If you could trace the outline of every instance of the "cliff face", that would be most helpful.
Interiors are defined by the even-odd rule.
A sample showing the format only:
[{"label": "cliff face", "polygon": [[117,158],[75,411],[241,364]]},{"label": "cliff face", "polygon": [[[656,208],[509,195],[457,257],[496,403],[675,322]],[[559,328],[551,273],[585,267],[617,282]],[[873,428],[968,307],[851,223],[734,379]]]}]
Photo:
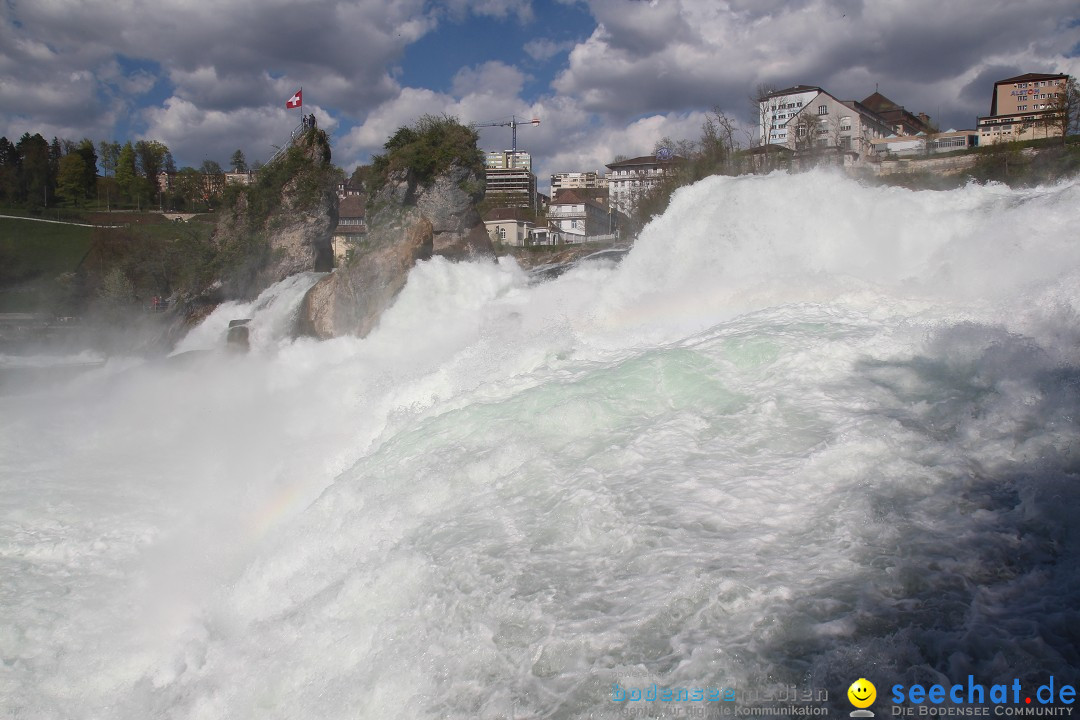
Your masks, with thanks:
[{"label": "cliff face", "polygon": [[427,185],[418,184],[411,171],[394,171],[368,204],[369,233],[364,245],[350,262],[316,284],[308,293],[301,307],[300,331],[322,339],[349,334],[365,337],[377,324],[379,317],[404,286],[409,272],[416,262],[437,255],[456,260],[479,257],[494,257],[492,245],[475,205],[482,198],[483,178],[477,171],[453,165]]},{"label": "cliff face", "polygon": [[261,170],[255,183],[237,196],[232,206],[224,212],[213,238],[227,264],[223,271],[224,295],[231,298],[251,298],[270,285],[298,272],[331,270],[333,264],[332,233],[338,220],[335,180],[330,162],[330,149],[326,135],[321,131],[310,131],[297,141],[295,146],[287,155]]}]

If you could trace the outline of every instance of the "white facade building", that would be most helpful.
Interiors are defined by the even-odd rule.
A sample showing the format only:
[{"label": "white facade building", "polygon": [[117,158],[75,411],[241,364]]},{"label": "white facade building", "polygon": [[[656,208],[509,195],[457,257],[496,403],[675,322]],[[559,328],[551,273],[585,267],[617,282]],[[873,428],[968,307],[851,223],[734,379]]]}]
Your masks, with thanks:
[{"label": "white facade building", "polygon": [[608,178],[593,171],[585,172],[559,172],[551,175],[551,191],[553,195],[559,190],[586,188],[593,188],[606,189],[608,185]]},{"label": "white facade building", "polygon": [[611,163],[606,166],[610,171],[607,176],[608,182],[609,207],[613,208],[626,215],[631,214],[641,196],[660,183],[664,178],[673,173],[678,165],[684,159],[677,157],[661,160],[649,155]]},{"label": "white facade building", "polygon": [[819,87],[799,85],[772,93],[759,100],[759,136],[761,145],[771,144],[788,145],[788,123],[823,90]]}]

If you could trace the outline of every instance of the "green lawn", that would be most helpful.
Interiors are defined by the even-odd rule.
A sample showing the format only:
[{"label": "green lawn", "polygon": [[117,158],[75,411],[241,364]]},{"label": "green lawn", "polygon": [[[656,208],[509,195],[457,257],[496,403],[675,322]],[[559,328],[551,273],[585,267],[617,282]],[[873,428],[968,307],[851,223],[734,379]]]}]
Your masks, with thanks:
[{"label": "green lawn", "polygon": [[56,294],[56,277],[75,270],[90,247],[91,228],[4,218],[0,218],[0,312],[28,311],[38,309]]}]

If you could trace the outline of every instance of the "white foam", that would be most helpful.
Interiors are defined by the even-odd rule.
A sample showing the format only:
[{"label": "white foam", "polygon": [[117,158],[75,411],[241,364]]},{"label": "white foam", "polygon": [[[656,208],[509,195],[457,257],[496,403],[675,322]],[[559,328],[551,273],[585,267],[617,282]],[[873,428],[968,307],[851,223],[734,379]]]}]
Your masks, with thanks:
[{"label": "white foam", "polygon": [[515,264],[421,262],[394,306],[366,340],[290,341],[285,327],[312,276],[274,287],[252,305],[222,308],[180,348],[215,347],[229,319],[252,316],[257,352],[99,372],[49,392],[0,399],[0,697],[26,717],[217,718],[614,717],[611,684],[722,685],[763,693],[791,684],[827,689],[839,710],[847,684],[863,674],[879,685],[975,674],[986,682],[1068,676],[1078,587],[1073,513],[1077,434],[1076,302],[1080,252],[1068,238],[1080,190],[1076,183],[1024,191],[974,186],[947,193],[868,188],[833,174],[713,179],[681,191],[620,266],[589,264],[534,286]]}]

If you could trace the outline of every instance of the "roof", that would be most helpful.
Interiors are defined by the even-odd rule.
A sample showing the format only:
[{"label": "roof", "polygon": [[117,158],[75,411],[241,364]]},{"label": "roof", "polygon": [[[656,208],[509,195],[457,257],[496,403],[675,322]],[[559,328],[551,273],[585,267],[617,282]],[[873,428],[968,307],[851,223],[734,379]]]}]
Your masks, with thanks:
[{"label": "roof", "polygon": [[1063,73],[1053,74],[1029,73],[1002,80],[996,81],[995,85],[1002,84],[1006,84],[1044,80],[1057,79],[1069,76]]},{"label": "roof", "polygon": [[340,200],[338,212],[339,218],[346,217],[357,217],[361,218],[365,217],[365,201],[362,195],[352,195]]},{"label": "roof", "polygon": [[864,106],[876,113],[893,110],[903,110],[903,107],[883,95],[879,92],[875,91],[876,92],[861,101]]},{"label": "roof", "polygon": [[583,195],[575,189],[561,190],[558,194],[558,199],[553,201],[550,205],[589,205],[606,211],[606,208],[591,197],[587,195]]},{"label": "roof", "polygon": [[797,85],[781,90],[777,90],[767,94],[758,100],[764,100],[768,98],[802,93],[815,91],[822,92],[822,88],[815,86]]},{"label": "roof", "polygon": [[502,222],[506,221],[525,222],[532,222],[532,220],[525,217],[525,209],[517,207],[501,207],[497,208],[493,208],[483,215],[483,222]]},{"label": "roof", "polygon": [[660,165],[667,165],[685,160],[679,156],[674,156],[669,160],[658,160],[655,155],[647,155],[620,161],[616,161],[605,166],[610,169],[623,167],[642,166],[647,165],[651,166]]}]

